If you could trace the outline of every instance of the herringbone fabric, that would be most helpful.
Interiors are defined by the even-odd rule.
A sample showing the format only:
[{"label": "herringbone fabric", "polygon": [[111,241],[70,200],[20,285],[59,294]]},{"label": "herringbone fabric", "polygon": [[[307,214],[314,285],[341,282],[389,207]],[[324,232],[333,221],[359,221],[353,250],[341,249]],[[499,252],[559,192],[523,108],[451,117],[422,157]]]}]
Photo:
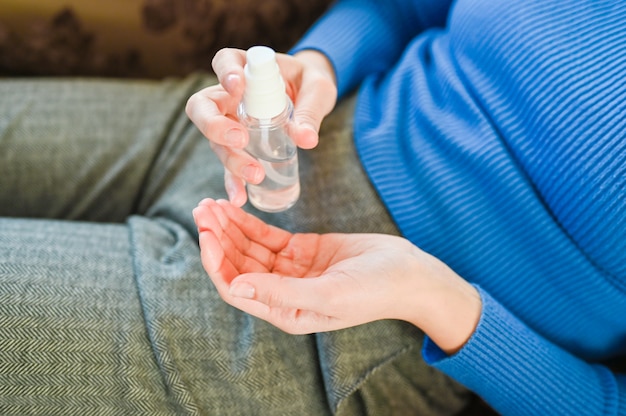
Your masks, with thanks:
[{"label": "herringbone fabric", "polygon": [[[148,82],[80,80],[4,80],[0,82],[0,345],[0,415],[200,415],[451,414],[464,404],[466,391],[425,365],[419,355],[423,334],[401,322],[385,321],[333,333],[300,336],[288,335],[223,303],[201,266],[191,210],[204,196],[223,197],[223,170],[207,143],[182,112],[188,96],[215,80],[200,76],[176,81]],[[303,197],[293,209],[280,215],[258,214],[276,224],[295,231],[357,231],[398,233],[361,170],[350,139],[352,103],[349,99],[325,123],[321,147],[302,154]]]}]

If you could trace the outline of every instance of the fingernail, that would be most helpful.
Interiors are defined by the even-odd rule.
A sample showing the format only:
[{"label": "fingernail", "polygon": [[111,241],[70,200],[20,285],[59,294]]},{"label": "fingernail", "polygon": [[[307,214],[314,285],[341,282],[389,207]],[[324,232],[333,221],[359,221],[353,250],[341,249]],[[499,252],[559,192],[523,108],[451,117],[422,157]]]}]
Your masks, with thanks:
[{"label": "fingernail", "polygon": [[227,130],[225,134],[225,139],[227,143],[231,146],[240,148],[245,146],[245,139],[242,131],[235,128]]},{"label": "fingernail", "polygon": [[255,288],[251,285],[242,281],[241,283],[234,283],[230,286],[229,290],[229,294],[236,297],[244,298],[249,299],[253,299],[255,295]]},{"label": "fingernail", "polygon": [[229,74],[225,79],[223,87],[230,93],[234,92],[235,88],[236,88],[240,81],[240,76],[236,74]]},{"label": "fingernail", "polygon": [[255,184],[259,183],[262,179],[262,172],[260,168],[254,165],[246,165],[243,169],[243,175],[246,181]]},{"label": "fingernail", "polygon": [[300,139],[299,145],[306,149],[314,147],[317,143],[318,139],[318,133],[316,129],[312,125],[308,123],[302,123],[298,125],[300,129],[299,135]]},{"label": "fingernail", "polygon": [[197,207],[192,210],[192,216],[194,220],[194,221],[197,225],[198,220],[197,222],[197,210],[198,208]]}]

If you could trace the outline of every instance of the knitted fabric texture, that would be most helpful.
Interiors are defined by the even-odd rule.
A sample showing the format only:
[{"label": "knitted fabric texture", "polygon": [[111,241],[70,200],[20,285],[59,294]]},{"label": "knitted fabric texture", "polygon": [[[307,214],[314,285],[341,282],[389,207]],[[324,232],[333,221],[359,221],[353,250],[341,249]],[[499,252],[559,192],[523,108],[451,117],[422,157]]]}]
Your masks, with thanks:
[{"label": "knitted fabric texture", "polygon": [[434,1],[385,2],[345,0],[317,24],[292,52],[308,48],[324,51],[335,66],[341,95],[361,84],[355,124],[355,139],[364,165],[403,234],[415,244],[448,262],[460,275],[479,286],[484,302],[483,316],[474,336],[459,353],[449,358],[428,341],[424,351],[426,360],[476,391],[502,414],[626,414],[626,384],[623,378],[594,363],[626,353],[626,139],[624,131],[626,119],[626,5],[622,2],[519,0],[496,2],[485,0],[459,0],[452,5]]}]

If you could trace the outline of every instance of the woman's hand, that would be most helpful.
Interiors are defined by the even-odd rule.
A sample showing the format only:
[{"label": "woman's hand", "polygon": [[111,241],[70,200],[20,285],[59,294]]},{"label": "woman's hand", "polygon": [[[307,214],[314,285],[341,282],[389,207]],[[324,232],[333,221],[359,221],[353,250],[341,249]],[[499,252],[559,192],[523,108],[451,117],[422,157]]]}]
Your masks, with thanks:
[{"label": "woman's hand", "polygon": [[[209,140],[213,149],[225,167],[225,187],[230,200],[235,206],[242,206],[247,200],[245,182],[256,184],[263,180],[264,172],[258,161],[244,151],[249,139],[247,131],[237,120],[237,107],[242,98],[245,86],[244,68],[246,61],[246,51],[237,49],[222,49],[215,56],[212,63],[214,71],[218,78],[219,84],[204,89],[194,94],[188,101],[186,108],[187,115],[199,129]],[[306,149],[314,148],[318,142],[318,133],[323,118],[333,109],[336,102],[337,94],[333,68],[325,56],[318,52],[306,50],[292,56],[276,53],[277,60],[288,94],[294,103],[294,115],[295,127],[291,136],[297,146]]]},{"label": "woman's hand", "polygon": [[368,234],[294,234],[269,225],[227,202],[206,199],[194,211],[194,217],[199,230],[201,254],[203,265],[224,300],[235,307],[267,321],[287,332],[298,334],[335,330],[382,319],[399,319],[408,321],[424,330],[444,351],[452,352],[461,347],[473,332],[480,316],[481,304],[477,291],[439,260],[420,250],[405,239],[388,235]]}]

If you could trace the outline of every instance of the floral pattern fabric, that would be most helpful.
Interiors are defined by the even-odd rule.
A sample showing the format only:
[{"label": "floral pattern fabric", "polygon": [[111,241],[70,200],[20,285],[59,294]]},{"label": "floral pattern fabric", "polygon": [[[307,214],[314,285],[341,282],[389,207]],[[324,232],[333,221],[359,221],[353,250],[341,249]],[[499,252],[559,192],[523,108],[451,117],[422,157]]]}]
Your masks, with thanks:
[{"label": "floral pattern fabric", "polygon": [[279,51],[286,51],[325,10],[333,0],[266,0],[262,1],[242,0],[128,0],[124,2],[100,2],[93,0],[67,0],[51,8],[51,3],[41,0],[22,3],[19,7],[10,1],[0,6],[0,75],[37,76],[90,76],[159,78],[169,76],[183,76],[198,70],[210,71],[211,57],[222,47],[247,48],[256,44],[268,45]]}]

